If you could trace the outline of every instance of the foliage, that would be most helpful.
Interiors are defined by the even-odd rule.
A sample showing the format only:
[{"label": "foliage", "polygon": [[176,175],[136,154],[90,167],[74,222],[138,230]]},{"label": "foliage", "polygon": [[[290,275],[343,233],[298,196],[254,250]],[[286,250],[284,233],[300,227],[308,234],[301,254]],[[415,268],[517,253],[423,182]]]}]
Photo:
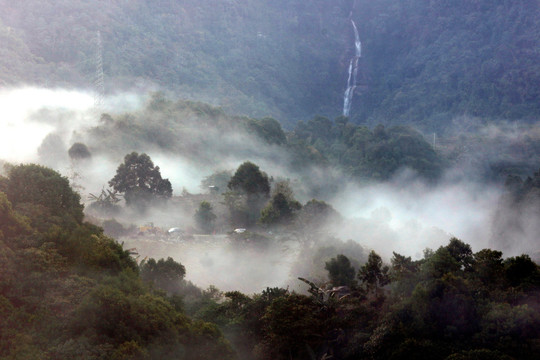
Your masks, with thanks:
[{"label": "foliage", "polygon": [[126,155],[122,164],[117,168],[116,175],[109,181],[109,185],[116,191],[123,193],[127,205],[136,206],[143,209],[154,201],[170,198],[172,195],[172,188],[168,179],[162,179],[159,167],[154,165],[152,161],[148,155],[133,152]]},{"label": "foliage", "polygon": [[102,189],[102,190],[99,196],[90,193],[88,199],[93,202],[88,206],[88,210],[92,211],[96,211],[100,215],[113,215],[117,214],[120,210],[120,208],[117,204],[121,201],[119,194],[115,191]]},{"label": "foliage", "polygon": [[270,144],[282,145],[286,143],[286,136],[280,124],[277,120],[267,117],[259,120],[253,119],[249,119],[246,123],[249,132],[253,132]]},{"label": "foliage", "polygon": [[[52,170],[34,165],[22,165],[12,168],[6,181],[8,194],[0,193],[0,279],[0,358],[4,359],[152,359],[175,358],[188,360],[221,358],[232,359],[235,355],[215,325],[188,319],[174,299],[166,297],[164,292],[151,293],[139,275],[137,264],[117,241],[103,235],[103,230],[96,226],[78,221],[82,216],[82,206],[67,181]],[[186,274],[183,266],[169,259],[150,262],[141,268],[141,274],[166,290],[174,291],[176,282]],[[18,212],[19,207],[27,216]],[[10,196],[15,202],[12,206]]]},{"label": "foliage", "polygon": [[183,280],[186,271],[183,265],[174,261],[170,256],[166,260],[162,259],[157,261],[151,257],[148,261],[144,261],[139,265],[140,269],[141,279],[144,281],[152,284],[159,289],[165,291],[169,294],[175,294],[179,293],[181,282]]},{"label": "foliage", "polygon": [[267,206],[263,208],[261,212],[260,223],[266,225],[274,225],[283,224],[285,225],[291,222],[293,217],[293,210],[289,204],[286,197],[283,193],[276,193],[271,199]]},{"label": "foliage", "polygon": [[[241,222],[241,225],[247,225],[254,224],[257,220],[262,206],[268,197],[270,192],[270,183],[268,177],[265,173],[260,171],[259,167],[253,163],[247,161],[240,165],[229,182],[228,187],[232,192],[226,196],[226,201],[232,216],[233,221]],[[245,197],[244,202],[240,197]]]},{"label": "foliage", "polygon": [[529,176],[524,180],[516,175],[508,175],[505,184],[505,192],[501,198],[492,221],[494,235],[492,241],[498,248],[506,252],[513,251],[524,251],[529,252],[536,251],[535,239],[537,231],[540,230],[538,226],[538,222],[534,221],[540,212],[540,171],[536,171],[533,176]]},{"label": "foliage", "polygon": [[213,209],[210,203],[206,201],[202,201],[199,206],[199,207],[194,216],[194,218],[198,228],[203,231],[203,233],[209,234],[213,231],[214,223],[217,216],[214,214]]},{"label": "foliage", "polygon": [[14,211],[11,204],[4,193],[0,191],[0,240],[3,240],[5,238],[12,238],[16,235],[24,234],[30,232],[30,225],[28,224],[28,220],[23,217]]},{"label": "foliage", "polygon": [[274,226],[278,225],[285,226],[291,224],[294,220],[298,212],[302,206],[294,197],[293,191],[290,187],[289,182],[285,181],[280,181],[274,184],[273,191],[272,189],[273,194],[270,200],[262,210],[261,213],[260,223],[266,226]]},{"label": "foliage", "polygon": [[[527,254],[503,259],[500,251],[486,249],[473,253],[469,245],[454,237],[437,250],[424,252],[424,259],[414,261],[409,257],[394,253],[390,267],[384,265],[381,257],[372,251],[363,266],[348,258],[365,260],[365,253],[356,254],[352,245],[325,249],[313,260],[325,265],[333,285],[349,285],[348,291],[333,295],[312,281],[305,281],[317,290],[306,296],[275,287],[250,296],[237,291],[221,292],[213,286],[203,292],[183,280],[187,269],[171,258],[143,261],[139,267],[119,243],[103,235],[101,228],[85,223],[73,223],[70,228],[56,224],[43,228],[35,219],[23,217],[4,194],[0,193],[1,230],[4,238],[0,238],[0,318],[0,356],[4,358],[163,359],[231,359],[235,356],[221,333],[226,334],[240,357],[260,360],[275,359],[335,358],[340,359],[405,359],[411,356],[421,359],[463,359],[506,358],[534,359],[539,351],[540,323],[538,298],[540,291],[540,269]],[[51,203],[44,201],[29,204],[44,211]],[[367,292],[355,287],[355,275]],[[26,214],[37,213],[28,206]]]},{"label": "foliage", "polygon": [[297,222],[301,228],[315,230],[319,228],[323,228],[327,225],[341,222],[341,215],[328,203],[316,199],[312,199],[305,204],[298,213]]},{"label": "foliage", "polygon": [[[430,129],[443,129],[450,124],[449,119],[458,114],[468,114],[492,119],[501,118],[524,119],[538,113],[538,92],[530,90],[530,85],[538,80],[538,54],[527,50],[538,45],[538,28],[536,20],[538,16],[538,4],[525,1],[511,2],[482,0],[474,3],[461,2],[405,1],[386,0],[375,3],[365,1],[357,2],[355,17],[360,24],[360,30],[365,40],[366,65],[370,70],[370,89],[360,94],[357,101],[363,105],[359,118],[381,121],[383,117],[392,123],[413,122]],[[520,59],[515,62],[509,60],[513,55]],[[528,80],[517,80],[522,75]],[[385,16],[372,16],[377,13]]]},{"label": "foliage", "polygon": [[249,196],[254,196],[261,195],[268,198],[270,191],[270,183],[267,175],[260,171],[259,167],[253,163],[249,162],[245,162],[240,165],[227,185],[230,190],[237,191],[247,194]]},{"label": "foliage", "polygon": [[30,164],[10,167],[8,173],[8,180],[6,186],[6,194],[13,207],[18,213],[27,217],[30,221],[32,226],[37,228],[41,231],[45,231],[55,226],[65,227],[71,229],[81,224],[83,219],[83,206],[80,202],[80,196],[70,188],[68,179],[51,169],[38,165]]},{"label": "foliage", "polygon": [[71,159],[78,160],[91,158],[91,154],[88,148],[85,144],[76,142],[78,143],[75,143],[69,148],[68,153]]},{"label": "foliage", "polygon": [[108,236],[115,238],[120,238],[120,237],[125,235],[127,231],[127,230],[121,223],[114,219],[108,219],[103,221],[101,225],[105,234]]},{"label": "foliage", "polygon": [[385,180],[396,174],[399,169],[410,168],[425,178],[433,180],[438,178],[442,169],[442,161],[431,146],[420,133],[407,126],[395,126],[388,128],[378,124],[372,131],[365,126],[349,124],[346,119],[338,118],[333,124],[328,118],[316,117],[305,123],[300,121],[292,134],[316,148],[319,152],[352,176],[365,179]]},{"label": "foliage", "polygon": [[324,320],[325,315],[321,313],[319,308],[312,298],[300,295],[291,295],[291,296],[276,298],[267,309],[263,317],[265,325],[265,333],[267,337],[267,342],[264,347],[267,352],[266,356],[281,359],[285,359],[289,357],[298,358],[305,358],[309,353],[308,348],[316,348],[321,341],[321,337],[324,333]]},{"label": "foliage", "polygon": [[[274,162],[278,157],[283,167],[295,176],[309,192],[311,198],[339,190],[342,177],[366,180],[386,180],[406,169],[411,169],[417,175],[428,180],[436,180],[446,165],[421,133],[404,126],[370,128],[352,124],[340,116],[334,122],[324,118],[328,126],[322,130],[318,127],[321,120],[298,123],[294,131],[286,132],[279,128],[276,132],[285,134],[285,139],[272,143],[250,125],[255,119],[231,116],[210,105],[181,100],[173,101],[163,97],[158,100],[152,97],[143,109],[114,116],[111,120],[91,129],[88,142],[94,153],[107,149],[101,155],[124,154],[134,148],[149,152],[158,150],[171,155],[180,156],[214,169],[223,168],[223,155],[232,159],[245,158],[247,153],[253,158]],[[202,182],[205,192],[212,186],[211,193],[218,194],[225,192],[233,174],[228,171],[219,171],[210,175]]]},{"label": "foliage", "polygon": [[325,0],[318,0],[310,7],[299,1],[262,3],[252,0],[241,2],[222,2],[214,0],[178,2],[141,0],[134,3],[105,3],[95,7],[82,1],[12,4],[4,1],[0,4],[5,10],[1,17],[0,36],[5,47],[2,59],[2,81],[10,84],[36,82],[59,86],[89,87],[88,75],[96,70],[90,59],[94,57],[97,47],[97,30],[101,36],[106,91],[112,86],[134,88],[139,82],[158,84],[161,88],[183,94],[191,94],[200,99],[217,99],[227,110],[259,117],[270,115],[290,123],[296,119],[310,116],[314,110],[339,112],[342,82],[334,80],[341,78],[346,70],[338,66],[338,54],[344,51],[343,24],[348,13],[342,0],[327,9]]},{"label": "foliage", "polygon": [[381,257],[372,250],[369,255],[366,263],[360,268],[358,273],[358,277],[361,282],[369,292],[378,293],[379,289],[383,287],[389,283],[389,275],[388,277],[389,267],[383,265]]},{"label": "foliage", "polygon": [[328,272],[330,280],[333,286],[347,286],[352,287],[355,283],[355,277],[356,271],[351,265],[350,260],[344,255],[340,254],[335,258],[333,258],[329,261],[325,263],[325,268]]},{"label": "foliage", "polygon": [[16,3],[2,0],[0,37],[4,46],[0,66],[2,81],[8,84],[35,83],[89,87],[88,74],[95,70],[91,60],[97,49],[96,31],[101,33],[106,83],[131,89],[140,81],[154,83],[168,90],[200,99],[217,99],[226,110],[258,117],[271,115],[291,127],[298,120],[321,114],[334,117],[340,114],[349,58],[353,55],[353,33],[349,18],[357,23],[363,49],[351,117],[355,123],[414,123],[432,131],[446,128],[455,116],[466,114],[492,119],[504,118],[528,120],[539,115],[539,54],[538,4],[533,1],[510,1],[440,2],[413,0],[349,1],[299,0],[264,2],[251,0],[222,2],[214,0],[174,2],[141,0],[134,3],[104,3],[99,7],[80,1],[42,3],[35,0]]}]

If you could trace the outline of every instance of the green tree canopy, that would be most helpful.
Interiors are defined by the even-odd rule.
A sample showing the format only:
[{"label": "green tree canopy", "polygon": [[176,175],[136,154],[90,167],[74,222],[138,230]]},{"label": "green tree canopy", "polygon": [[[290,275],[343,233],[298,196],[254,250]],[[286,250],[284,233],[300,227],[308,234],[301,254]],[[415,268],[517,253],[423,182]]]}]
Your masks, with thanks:
[{"label": "green tree canopy", "polygon": [[251,162],[247,161],[240,165],[231,179],[228,184],[229,189],[245,193],[249,196],[260,195],[268,198],[270,191],[270,185],[268,177],[265,173],[261,172],[258,166]]},{"label": "green tree canopy", "polygon": [[316,199],[312,199],[305,204],[299,212],[297,220],[300,225],[305,228],[319,228],[324,226],[327,224],[341,220],[340,214],[329,204],[325,202]]},{"label": "green tree canopy", "polygon": [[124,197],[127,205],[136,205],[143,208],[153,201],[160,199],[166,199],[172,197],[172,187],[169,179],[162,179],[159,167],[154,165],[148,154],[140,154],[133,152],[125,156],[124,161],[117,169],[116,174],[109,182],[109,186],[120,193],[124,193]]},{"label": "green tree canopy", "polygon": [[353,286],[355,282],[355,275],[356,271],[352,266],[348,258],[344,254],[340,254],[336,257],[331,259],[325,263],[325,268],[328,272],[331,283],[335,286]]},{"label": "green tree canopy", "polygon": [[[21,214],[29,216],[34,223],[39,222],[62,224],[72,226],[76,224],[81,224],[84,216],[83,211],[83,206],[80,202],[80,196],[70,187],[68,179],[62,176],[54,170],[35,164],[20,165],[10,168],[8,175],[7,194],[8,198],[13,205]],[[37,214],[40,214],[46,218],[40,218]]]},{"label": "green tree canopy", "polygon": [[358,278],[368,291],[373,291],[376,295],[379,289],[389,283],[389,274],[388,276],[389,266],[383,266],[382,260],[380,256],[372,250],[369,255],[367,263],[363,265],[360,269],[358,273]]},{"label": "green tree canopy", "polygon": [[258,166],[251,162],[247,161],[240,165],[231,179],[228,184],[231,193],[225,195],[226,203],[229,208],[231,215],[231,219],[235,225],[249,226],[255,224],[259,218],[261,210],[269,196],[270,190],[270,182],[267,175],[263,172],[261,172]]},{"label": "green tree canopy", "polygon": [[68,152],[70,159],[76,159],[74,160],[91,158],[91,154],[88,148],[85,144],[77,142],[76,142],[69,148]]},{"label": "green tree canopy", "polygon": [[250,119],[246,124],[248,129],[256,133],[260,137],[270,144],[274,144],[281,145],[286,143],[286,137],[280,123],[276,120],[270,117],[266,117],[260,120]]},{"label": "green tree canopy", "polygon": [[262,209],[261,214],[260,222],[265,225],[289,225],[295,217],[297,212],[301,209],[302,205],[294,198],[294,194],[290,186],[289,181],[278,181],[273,187],[273,194],[271,199],[266,206]]},{"label": "green tree canopy", "polygon": [[30,232],[30,227],[27,219],[23,217],[18,214],[12,209],[12,205],[9,201],[4,193],[0,191],[0,240],[3,240],[5,238],[9,238]]},{"label": "green tree canopy", "polygon": [[232,175],[232,171],[228,170],[224,170],[222,171],[217,171],[205,177],[201,182],[200,187],[203,192],[214,191],[217,193],[220,193],[226,190],[228,184],[231,179]]},{"label": "green tree canopy", "polygon": [[181,284],[186,272],[185,267],[170,257],[165,260],[161,259],[157,261],[151,257],[148,261],[141,262],[140,269],[141,279],[152,284],[158,288],[170,294],[174,294],[180,292]]},{"label": "green tree canopy", "polygon": [[260,222],[265,225],[288,224],[292,220],[293,214],[293,210],[290,205],[287,199],[283,193],[276,193],[272,198],[270,202],[262,209],[261,214]]},{"label": "green tree canopy", "polygon": [[202,201],[199,206],[199,207],[194,216],[195,221],[197,225],[197,227],[205,233],[211,233],[214,227],[214,223],[217,216],[214,214],[212,206],[208,201]]}]

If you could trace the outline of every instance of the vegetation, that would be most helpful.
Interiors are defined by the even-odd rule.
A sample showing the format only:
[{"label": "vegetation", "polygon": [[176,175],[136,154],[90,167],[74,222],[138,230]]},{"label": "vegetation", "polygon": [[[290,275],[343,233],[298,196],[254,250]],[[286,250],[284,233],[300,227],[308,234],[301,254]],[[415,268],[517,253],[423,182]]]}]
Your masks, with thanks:
[{"label": "vegetation", "polygon": [[[186,268],[171,258],[143,260],[139,265],[120,244],[104,235],[102,229],[84,222],[78,196],[58,173],[35,164],[10,167],[7,178],[0,178],[0,251],[1,268],[0,299],[0,358],[66,359],[127,358],[156,359],[167,358],[190,359],[298,359],[333,357],[337,359],[407,359],[413,354],[416,358],[443,359],[495,358],[500,359],[534,359],[539,351],[540,323],[538,298],[540,294],[540,267],[527,255],[502,258],[503,252],[487,249],[473,253],[470,246],[455,238],[436,250],[425,250],[423,259],[417,260],[395,253],[387,266],[374,250],[367,256],[346,243],[335,248],[319,249],[317,254],[309,254],[308,247],[303,255],[324,266],[329,284],[312,272],[314,281],[302,278],[309,286],[305,295],[278,288],[270,288],[250,296],[237,291],[223,293],[213,287],[203,291],[185,280]],[[289,230],[307,231],[308,215],[319,223],[337,216],[328,204],[313,199],[299,210],[297,217],[287,218]],[[287,182],[277,182],[268,204],[273,210],[295,201]],[[247,172],[265,183],[269,180],[254,164],[245,163],[232,179],[231,184],[241,184]],[[256,245],[261,252],[273,239],[262,236]],[[526,196],[521,184],[516,179],[513,190]],[[200,208],[212,211],[203,201]],[[269,224],[283,227],[283,221]],[[255,239],[257,234],[245,232]]]},{"label": "vegetation", "polygon": [[201,202],[197,211],[194,216],[197,226],[203,233],[208,234],[212,232],[216,215],[213,213],[211,204],[206,201]]},{"label": "vegetation", "polygon": [[389,128],[379,125],[372,130],[366,127],[350,124],[346,118],[340,117],[333,122],[326,118],[318,116],[305,123],[300,121],[293,132],[294,136],[314,148],[328,159],[332,163],[338,164],[347,173],[358,178],[367,179],[384,180],[388,179],[403,167],[408,167],[427,179],[437,179],[442,169],[442,163],[440,158],[426,141],[421,134],[411,128],[403,126],[394,126]]},{"label": "vegetation", "polygon": [[[181,156],[194,162],[221,169],[224,156],[234,159],[245,159],[247,153],[250,158],[272,161],[278,158],[283,160],[279,163],[292,173],[301,176],[303,186],[312,189],[313,196],[317,196],[317,189],[323,181],[327,192],[338,180],[332,177],[333,169],[337,169],[353,179],[370,180],[387,180],[404,168],[411,169],[422,178],[434,180],[439,177],[445,165],[442,158],[418,131],[406,126],[394,126],[387,128],[381,125],[372,129],[350,123],[346,118],[339,117],[332,121],[327,118],[318,116],[306,122],[299,122],[292,132],[286,132],[275,120],[228,116],[222,109],[183,100],[173,101],[165,98],[163,94],[154,93],[145,108],[139,111],[112,116],[108,115],[109,120],[92,129],[89,134],[89,146],[93,149],[108,149],[104,156],[121,156],[134,147],[149,153],[158,151],[177,156]],[[213,186],[218,187],[217,193],[225,192],[234,174],[228,170],[214,174],[204,181],[204,187]],[[314,165],[327,170],[326,180],[322,181],[308,173]],[[235,191],[246,185],[238,182],[243,179],[236,179],[232,183]],[[270,191],[270,186],[256,190],[262,193]],[[263,182],[257,180],[252,184],[264,186]],[[246,189],[246,194],[256,189]],[[243,171],[254,172],[247,167]]]},{"label": "vegetation", "polygon": [[230,212],[232,222],[242,226],[252,225],[258,220],[261,209],[268,197],[270,192],[270,183],[268,177],[265,173],[261,172],[258,166],[251,162],[243,162],[238,168],[233,176],[228,183],[229,193],[225,195],[225,200]]},{"label": "vegetation", "polygon": [[[540,171],[523,179],[540,160],[540,127],[533,122],[540,116],[540,6],[538,1],[466,0],[282,0],[264,1],[246,0],[18,1],[0,0],[0,84],[9,87],[28,85],[90,89],[97,64],[102,62],[106,92],[158,87],[140,110],[102,115],[99,125],[75,135],[76,141],[68,150],[59,132],[46,135],[36,155],[48,165],[68,155],[73,165],[124,157],[105,190],[91,195],[87,213],[68,179],[51,169],[37,164],[6,165],[5,176],[0,176],[0,360],[37,359],[327,360],[431,359],[436,360],[497,359],[536,359],[540,351],[540,268],[537,263],[540,204]],[[458,165],[464,176],[472,168],[484,177],[507,176],[504,193],[493,218],[493,247],[474,252],[470,245],[454,237],[437,249],[427,249],[415,259],[395,252],[389,260],[351,240],[341,241],[328,234],[328,227],[339,227],[344,218],[325,200],[350,180],[364,183],[418,177],[428,183],[437,181],[450,165]],[[269,286],[260,293],[223,292],[211,285],[205,291],[185,279],[190,270],[171,257],[138,261],[137,252],[109,237],[135,234],[168,244],[214,239],[191,232],[210,234],[219,231],[235,251],[246,247],[250,252],[233,254],[256,259],[275,247],[284,254],[294,248],[301,256],[292,264],[291,277],[301,280],[302,291]],[[188,194],[173,199],[172,186],[147,154],[156,153],[192,161],[207,169],[220,169],[248,158],[236,168],[216,171],[201,181],[204,194]],[[349,60],[354,52],[351,19],[357,25],[363,47],[350,117],[340,116]],[[122,216],[143,216],[157,206],[170,217],[186,217],[185,229],[174,227],[169,233],[153,226],[124,226]],[[279,180],[256,165],[278,164],[281,172],[293,174],[294,180]],[[313,199],[302,204],[294,196],[299,187],[304,191],[298,198]],[[164,94],[197,100],[170,100]],[[215,266],[201,257],[200,266]]]},{"label": "vegetation", "polygon": [[144,153],[140,155],[133,151],[132,153],[125,156],[124,163],[120,164],[114,177],[109,181],[109,185],[116,191],[123,194],[127,205],[131,206],[135,206],[142,210],[151,203],[160,200],[164,200],[172,196],[172,186],[168,179],[162,179],[159,167],[154,165],[149,156]]},{"label": "vegetation", "polygon": [[91,158],[91,154],[88,148],[85,144],[81,143],[75,143],[69,148],[68,153],[69,157],[74,160],[86,159]]},{"label": "vegetation", "polygon": [[[537,220],[535,220],[540,212],[540,171],[524,179],[516,175],[509,175],[506,180],[505,185],[505,192],[501,198],[493,220],[493,226],[494,230],[493,243],[500,249],[511,252],[514,248],[524,252],[535,252],[539,250],[534,247],[535,242],[533,234],[539,229]],[[508,211],[505,209],[512,209],[515,211]],[[511,237],[510,234],[517,234]]]},{"label": "vegetation", "polygon": [[270,192],[270,186],[268,176],[260,171],[258,166],[250,162],[245,162],[240,165],[231,179],[228,184],[228,188],[233,191],[241,192],[249,197],[255,197],[259,196],[268,197]]},{"label": "vegetation", "polygon": [[[357,23],[363,49],[359,67],[358,84],[351,111],[353,123],[415,124],[429,131],[440,131],[448,127],[456,116],[468,115],[491,119],[531,120],[538,117],[540,100],[536,84],[540,82],[539,39],[538,19],[540,9],[536,1],[473,1],[441,2],[417,0],[350,1],[298,0],[263,2],[253,0],[224,2],[215,0],[173,2],[141,0],[128,3],[104,2],[97,5],[83,1],[51,2],[1,0],[0,5],[4,10],[0,16],[0,37],[5,45],[1,59],[1,82],[9,84],[31,83],[91,87],[96,65],[91,61],[97,50],[97,31],[101,37],[106,90],[113,92],[112,85],[129,89],[145,84],[156,84],[179,95],[219,104],[228,111],[259,117],[272,116],[290,128],[299,120],[321,114],[333,118],[341,114],[349,60],[353,53],[354,38],[349,16]],[[276,144],[284,139],[276,136]]]},{"label": "vegetation", "polygon": [[127,359],[161,359],[165,358],[200,359],[233,358],[233,353],[216,326],[188,318],[174,303],[173,299],[150,289],[143,281],[157,281],[157,287],[168,278],[162,275],[168,273],[173,280],[183,277],[184,267],[170,260],[149,261],[141,266],[141,276],[137,264],[117,241],[105,236],[100,228],[84,222],[78,195],[70,188],[67,180],[52,170],[35,165],[22,165],[11,168],[7,177],[1,179],[0,210],[0,310],[0,359]]},{"label": "vegetation", "polygon": [[235,338],[235,347],[243,350],[244,359],[321,359],[332,357],[339,359],[407,359],[414,358],[437,359],[481,359],[485,358],[508,359],[535,359],[540,333],[540,321],[537,298],[540,290],[540,268],[525,255],[503,259],[501,252],[485,249],[473,254],[468,245],[457,239],[451,239],[448,245],[433,251],[427,251],[423,259],[415,261],[395,253],[390,266],[384,266],[376,253],[372,251],[366,264],[357,271],[360,282],[354,281],[355,270],[345,255],[339,255],[325,264],[333,285],[348,285],[344,288],[326,289],[306,280],[310,285],[309,296],[291,293],[283,289],[269,289],[250,297],[237,292],[224,294],[221,300],[201,304],[205,310],[198,310],[197,315],[209,320],[213,318],[228,335],[243,329],[245,336]]}]

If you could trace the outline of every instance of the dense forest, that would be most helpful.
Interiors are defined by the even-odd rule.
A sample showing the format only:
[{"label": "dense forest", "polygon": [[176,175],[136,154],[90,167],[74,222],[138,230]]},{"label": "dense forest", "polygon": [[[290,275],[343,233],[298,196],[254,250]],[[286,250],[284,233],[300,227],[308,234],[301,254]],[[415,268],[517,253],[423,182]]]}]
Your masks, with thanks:
[{"label": "dense forest", "polygon": [[[52,170],[38,165],[21,165],[8,167],[7,176],[0,179],[0,257],[2,261],[0,297],[0,358],[5,359],[216,359],[411,359],[536,359],[540,334],[540,267],[527,255],[504,258],[502,252],[489,249],[473,252],[469,245],[455,238],[436,250],[427,249],[418,261],[395,252],[387,265],[375,251],[356,250],[317,258],[326,273],[322,279],[300,277],[305,289],[302,293],[276,287],[253,294],[231,291],[223,292],[212,286],[204,290],[183,279],[188,269],[171,258],[135,260],[132,253],[91,223],[85,222],[79,195],[70,188],[68,180]],[[269,199],[260,213],[259,224],[264,228],[296,230],[312,240],[307,245],[319,241],[315,229],[329,219],[336,221],[339,216],[328,204],[314,200],[303,206],[294,201],[294,196],[285,185],[277,186],[270,193],[269,178],[254,164],[246,162],[238,168],[227,184],[232,196],[243,198],[251,214]],[[255,248],[264,253],[279,238],[247,232],[230,235],[236,243]],[[148,187],[132,183],[130,188],[146,206],[153,206],[145,192],[159,201],[167,201],[171,193],[151,189],[164,189],[159,180]],[[132,166],[130,170],[154,179],[159,171],[144,157],[134,153],[125,157],[125,164],[139,163],[146,173]],[[210,231],[213,220],[211,207],[202,203],[195,216]],[[130,179],[121,164],[110,185],[120,190],[121,178]],[[524,197],[531,185],[520,185],[516,179],[512,190]],[[238,216],[238,209],[231,208],[231,216]],[[125,206],[141,206],[139,201]]]},{"label": "dense forest", "polygon": [[444,161],[418,131],[406,126],[392,126],[388,128],[380,125],[373,129],[351,123],[343,116],[333,121],[321,115],[297,124],[293,131],[284,131],[278,121],[269,117],[259,119],[227,115],[222,109],[203,104],[186,101],[172,101],[155,92],[142,111],[113,115],[104,114],[99,125],[89,130],[85,140],[92,151],[99,153],[100,149],[106,149],[106,154],[117,153],[122,154],[133,149],[140,151],[164,151],[169,154],[179,155],[213,167],[218,167],[227,162],[225,156],[242,158],[248,154],[250,158],[263,158],[267,160],[278,155],[282,158],[278,162],[291,172],[318,166],[331,168],[336,167],[352,178],[364,180],[387,180],[400,169],[408,167],[427,179],[436,180],[441,173]]},{"label": "dense forest", "polygon": [[[84,215],[79,195],[70,188],[68,180],[52,170],[36,165],[23,165],[10,168],[8,178],[1,177],[0,208],[1,214],[0,231],[1,285],[0,302],[0,358],[5,359],[110,359],[177,358],[196,359],[233,358],[233,352],[215,325],[188,318],[178,303],[158,291],[152,291],[140,278],[138,264],[118,242],[104,235],[102,229],[83,221]],[[172,274],[180,275],[179,269],[172,268]]]},{"label": "dense forest", "polygon": [[540,169],[540,1],[534,0],[43,0],[0,1],[0,142],[28,148],[16,158],[8,145],[0,149],[0,360],[107,359],[118,360],[183,359],[266,360],[393,359],[488,360],[537,359],[540,352]]},{"label": "dense forest", "polygon": [[454,117],[464,115],[484,118],[490,121],[503,119],[533,121],[540,113],[538,85],[540,73],[539,32],[540,7],[537,1],[466,1],[392,0],[368,1],[364,0],[258,1],[154,1],[138,0],[134,1],[25,1],[21,2],[1,1],[0,34],[3,43],[0,80],[6,85],[35,84],[92,89],[96,74],[97,32],[100,32],[106,92],[113,93],[123,89],[145,91],[156,87],[173,92],[179,96],[222,106],[226,111],[258,117],[272,116],[291,129],[298,120],[306,120],[319,113],[332,119],[341,113],[347,77],[348,61],[354,52],[354,36],[349,17],[356,22],[362,43],[358,85],[351,115],[352,123],[413,124],[427,130],[442,132],[448,129]]}]

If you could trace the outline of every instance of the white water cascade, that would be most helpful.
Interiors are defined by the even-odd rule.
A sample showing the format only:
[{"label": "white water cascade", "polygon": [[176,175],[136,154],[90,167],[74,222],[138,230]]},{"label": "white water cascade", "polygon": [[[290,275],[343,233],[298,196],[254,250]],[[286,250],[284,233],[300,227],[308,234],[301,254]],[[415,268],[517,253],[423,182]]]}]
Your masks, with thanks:
[{"label": "white water cascade", "polygon": [[349,116],[354,91],[357,85],[357,80],[358,66],[359,60],[361,56],[362,47],[358,31],[355,23],[351,18],[351,22],[354,30],[355,38],[355,55],[351,58],[348,73],[347,87],[344,96],[343,116]]}]

